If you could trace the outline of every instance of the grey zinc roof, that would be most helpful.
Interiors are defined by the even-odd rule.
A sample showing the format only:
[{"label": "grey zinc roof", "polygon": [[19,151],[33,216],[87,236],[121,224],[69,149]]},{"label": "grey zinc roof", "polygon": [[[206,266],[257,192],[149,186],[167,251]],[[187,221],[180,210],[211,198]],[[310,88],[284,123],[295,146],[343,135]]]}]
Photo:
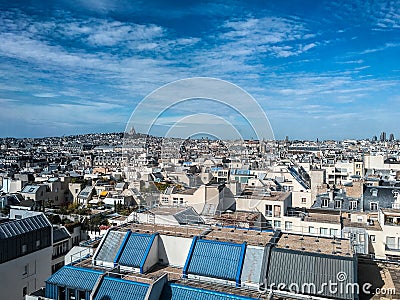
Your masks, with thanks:
[{"label": "grey zinc roof", "polygon": [[242,284],[246,282],[252,283],[259,284],[261,279],[261,272],[262,268],[261,267],[263,263],[265,249],[263,247],[247,246],[242,270],[241,279]]},{"label": "grey zinc roof", "polygon": [[175,214],[174,215],[175,219],[180,223],[178,224],[188,224],[192,223],[199,224],[204,224],[204,221],[198,213],[191,207],[188,207],[190,208],[181,211]]},{"label": "grey zinc roof", "polygon": [[30,193],[35,194],[37,190],[38,190],[40,186],[38,185],[28,185],[24,187],[21,192],[24,193]]},{"label": "grey zinc roof", "polygon": [[71,236],[68,232],[65,227],[55,228],[53,226],[53,242],[56,243],[62,240],[69,239]]},{"label": "grey zinc roof", "polygon": [[16,220],[12,220],[8,222],[2,223],[0,225],[0,239],[4,239],[16,236],[43,228],[52,226],[47,219],[43,214],[38,215],[22,219]]},{"label": "grey zinc roof", "polygon": [[92,192],[93,188],[92,186],[87,186],[83,189],[82,189],[78,195],[78,197],[83,198],[88,198]]},{"label": "grey zinc roof", "polygon": [[363,194],[363,207],[364,211],[370,211],[370,202],[378,202],[378,208],[392,208],[392,204],[396,201],[395,192],[400,193],[400,187],[382,186],[365,186]]},{"label": "grey zinc roof", "polygon": [[127,234],[128,233],[124,232],[110,230],[107,235],[103,238],[104,240],[103,245],[102,243],[95,257],[97,261],[109,262],[113,262],[116,255],[121,246],[124,241],[124,239]]},{"label": "grey zinc roof", "polygon": [[[267,273],[267,286],[273,285],[276,287],[280,284],[285,284],[287,289],[292,284],[296,284],[300,289],[306,284],[315,284],[316,291],[308,293],[306,289],[304,294],[312,294],[322,296],[338,299],[354,299],[357,297],[352,293],[346,293],[346,284],[357,283],[356,272],[356,264],[354,259],[336,256],[296,251],[288,249],[272,248],[269,265]],[[331,283],[329,282],[338,284],[338,292],[333,294],[325,284]],[[341,281],[338,280],[339,274],[344,274],[345,280]]]}]

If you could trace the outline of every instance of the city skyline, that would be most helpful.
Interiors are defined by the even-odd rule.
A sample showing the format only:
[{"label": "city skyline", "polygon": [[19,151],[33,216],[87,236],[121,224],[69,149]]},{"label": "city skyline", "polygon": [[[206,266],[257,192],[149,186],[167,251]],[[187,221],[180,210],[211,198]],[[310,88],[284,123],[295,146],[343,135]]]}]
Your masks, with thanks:
[{"label": "city skyline", "polygon": [[[275,1],[269,3],[207,2],[200,4],[155,1],[133,4],[128,1],[78,1],[73,4],[66,1],[58,1],[50,5],[37,1],[23,1],[16,3],[7,1],[0,4],[0,105],[2,113],[0,136],[27,137],[56,136],[95,132],[123,132],[133,110],[139,102],[156,88],[176,80],[191,77],[212,77],[232,82],[250,93],[258,102],[267,115],[277,139],[283,139],[287,135],[294,139],[326,139],[369,138],[383,131],[400,136],[397,125],[400,109],[400,36],[400,6],[393,1],[377,1],[371,4],[360,1],[292,1],[289,5]],[[176,117],[186,115],[190,109],[205,115],[216,107],[203,108],[187,105],[161,115],[167,124]]]}]

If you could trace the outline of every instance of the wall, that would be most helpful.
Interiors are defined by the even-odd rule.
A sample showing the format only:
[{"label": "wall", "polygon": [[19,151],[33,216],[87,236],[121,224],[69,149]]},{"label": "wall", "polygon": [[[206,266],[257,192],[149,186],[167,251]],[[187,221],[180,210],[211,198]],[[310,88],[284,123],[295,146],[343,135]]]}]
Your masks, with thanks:
[{"label": "wall", "polygon": [[192,238],[175,237],[175,236],[160,235],[158,240],[159,242],[159,252],[158,257],[163,260],[163,263],[178,267],[183,267],[185,264],[187,256],[189,252],[192,241]]},{"label": "wall", "polygon": [[[45,286],[45,280],[49,278],[51,274],[51,266],[52,248],[51,246],[29,254],[7,262],[0,265],[1,282],[0,280],[1,299],[19,300],[24,299],[23,294],[23,288],[27,286],[27,292],[28,294],[35,291],[41,287]],[[28,274],[23,275],[26,264],[28,267]]]},{"label": "wall", "polygon": [[160,239],[159,235],[156,235],[154,240],[152,244],[149,252],[144,265],[143,268],[143,272],[147,272],[150,269],[158,262],[159,242],[158,240]]}]

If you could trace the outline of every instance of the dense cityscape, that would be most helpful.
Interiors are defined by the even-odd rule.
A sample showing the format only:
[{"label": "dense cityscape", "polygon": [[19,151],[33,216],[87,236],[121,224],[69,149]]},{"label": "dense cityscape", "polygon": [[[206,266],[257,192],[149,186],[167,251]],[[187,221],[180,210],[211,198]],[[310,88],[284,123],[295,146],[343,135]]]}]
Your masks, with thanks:
[{"label": "dense cityscape", "polygon": [[[104,299],[113,284],[116,294],[136,295],[141,290],[141,300],[148,293],[154,297],[190,292],[197,299],[211,294],[219,297],[271,299],[307,299],[311,296],[329,300],[334,293],[336,299],[357,299],[358,294],[372,297],[377,288],[391,295],[399,285],[398,276],[400,203],[400,159],[399,142],[393,134],[362,140],[325,141],[255,140],[168,139],[133,133],[92,134],[45,138],[1,138],[0,172],[1,244],[1,273],[8,272],[9,276],[2,279],[2,284],[12,284],[15,288],[6,290],[7,299],[16,299],[26,295],[27,299]],[[368,291],[333,292],[328,290],[301,290],[304,283],[322,284],[324,279],[307,278],[319,272],[340,284],[371,284]],[[275,288],[270,285],[277,282],[287,284],[286,288]],[[339,272],[344,272],[345,280],[335,278]],[[287,288],[293,281],[298,289]],[[179,149],[174,154],[164,149]]]}]

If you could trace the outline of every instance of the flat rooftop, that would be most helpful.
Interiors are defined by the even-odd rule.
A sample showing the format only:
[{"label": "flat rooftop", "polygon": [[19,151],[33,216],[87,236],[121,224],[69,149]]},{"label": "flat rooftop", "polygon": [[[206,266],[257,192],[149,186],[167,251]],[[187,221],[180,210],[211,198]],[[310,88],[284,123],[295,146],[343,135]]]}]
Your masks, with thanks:
[{"label": "flat rooftop", "polygon": [[209,240],[214,240],[228,242],[241,244],[241,243],[245,242],[249,245],[260,246],[264,246],[271,241],[274,234],[273,232],[242,229],[229,228],[213,226],[209,232],[203,238]]},{"label": "flat rooftop", "polygon": [[208,229],[205,225],[204,227],[196,226],[174,226],[170,225],[150,224],[132,223],[127,224],[123,224],[125,225],[114,228],[114,230],[124,231],[131,230],[132,232],[152,234],[157,233],[165,235],[170,235],[189,238],[193,238],[194,236],[198,236]]},{"label": "flat rooftop", "polygon": [[324,213],[310,212],[312,213],[308,213],[308,215],[304,217],[304,221],[310,222],[327,223],[340,224],[340,216],[339,214],[331,213],[333,214],[328,213]]},{"label": "flat rooftop", "polygon": [[349,240],[345,239],[332,238],[328,238],[317,236],[295,234],[291,234],[283,233],[276,246],[278,248],[282,248],[300,251],[332,255],[348,257],[353,257],[353,252]]},{"label": "flat rooftop", "polygon": [[169,280],[177,280],[181,278],[183,272],[182,268],[168,266],[157,264],[149,271],[144,274],[137,273],[132,271],[124,271],[116,269],[106,269],[103,267],[97,267],[92,264],[92,256],[79,262],[72,264],[77,267],[80,267],[92,270],[104,271],[107,274],[129,280],[134,281],[151,284],[152,283],[165,274],[169,274],[168,275]]},{"label": "flat rooftop", "polygon": [[143,213],[152,213],[158,215],[172,215],[186,210],[191,207],[180,207],[164,206],[160,206],[146,211]]},{"label": "flat rooftop", "polygon": [[289,197],[291,193],[287,192],[267,192],[265,191],[245,189],[240,197],[236,197],[239,199],[252,199],[268,201],[283,201]]}]

